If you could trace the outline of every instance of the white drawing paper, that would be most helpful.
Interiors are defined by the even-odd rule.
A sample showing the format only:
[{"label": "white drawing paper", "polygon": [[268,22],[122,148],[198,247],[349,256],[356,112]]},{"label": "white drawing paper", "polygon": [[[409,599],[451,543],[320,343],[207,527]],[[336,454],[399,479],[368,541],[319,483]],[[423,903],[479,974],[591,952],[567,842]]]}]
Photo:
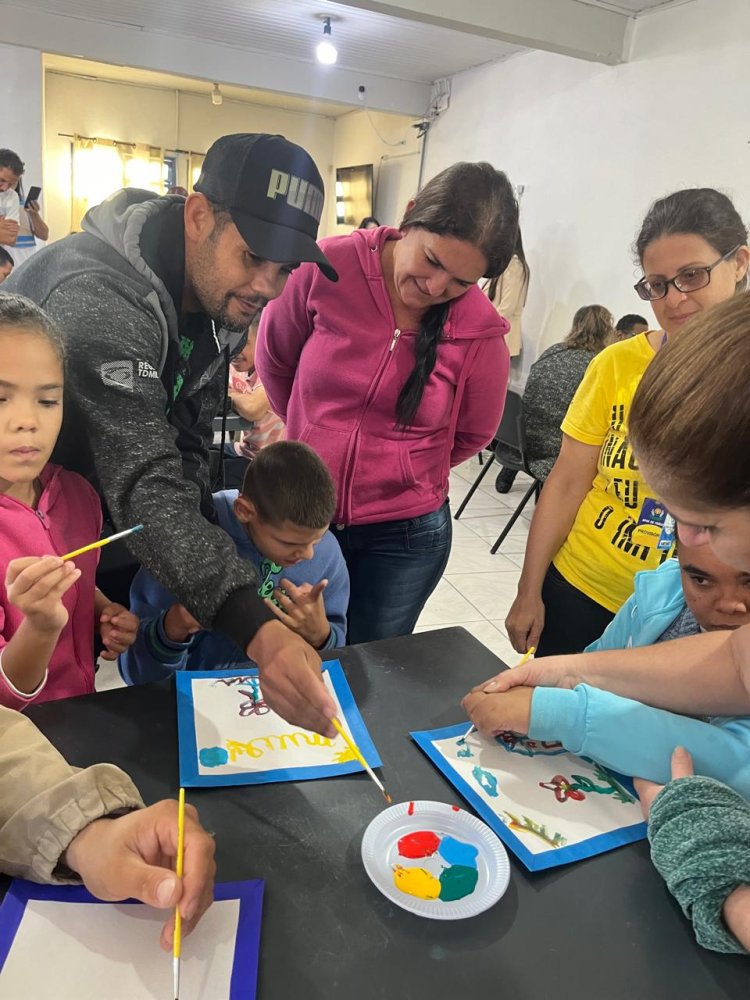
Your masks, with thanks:
[{"label": "white drawing paper", "polygon": [[[0,975],[0,1000],[164,1000],[173,996],[172,957],[158,946],[165,914],[142,905],[31,900],[27,903],[10,952]],[[240,908],[239,899],[217,900],[203,917],[192,934],[182,941],[180,1000],[214,1000],[229,997]]]}]

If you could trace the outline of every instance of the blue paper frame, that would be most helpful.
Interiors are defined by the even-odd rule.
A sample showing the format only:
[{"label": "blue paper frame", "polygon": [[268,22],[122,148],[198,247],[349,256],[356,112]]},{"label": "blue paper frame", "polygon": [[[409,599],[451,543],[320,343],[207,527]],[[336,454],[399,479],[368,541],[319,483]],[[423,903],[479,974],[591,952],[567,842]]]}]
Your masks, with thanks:
[{"label": "blue paper frame", "polygon": [[[176,674],[179,747],[180,785],[186,787],[207,787],[249,785],[317,779],[363,772],[361,764],[356,761],[306,767],[283,768],[244,774],[200,774],[198,767],[198,752],[194,720],[194,706],[192,694],[192,680],[197,679],[242,676],[258,676],[258,669],[251,668],[213,671],[181,671]],[[330,660],[323,663],[323,670],[327,671],[352,737],[370,767],[375,768],[383,765],[359,711],[339,660]]]},{"label": "blue paper frame", "polygon": [[[254,879],[239,882],[219,883],[214,886],[214,901],[239,899],[240,907],[228,1000],[256,1000],[259,961],[264,879]],[[61,886],[41,885],[14,878],[0,907],[0,974],[11,950],[28,902],[33,900],[88,904],[102,902],[81,886]],[[128,905],[145,905],[131,899],[122,902]]]},{"label": "blue paper frame", "polygon": [[[475,791],[434,746],[434,741],[465,736],[468,726],[464,723],[429,731],[417,731],[410,733],[412,739],[474,809],[525,866],[529,871],[541,871],[585,859],[646,838],[648,825],[643,822],[592,837],[576,844],[535,853],[530,851],[509,827],[505,825],[479,794]],[[628,778],[610,771],[629,791],[633,792],[632,781]]]}]

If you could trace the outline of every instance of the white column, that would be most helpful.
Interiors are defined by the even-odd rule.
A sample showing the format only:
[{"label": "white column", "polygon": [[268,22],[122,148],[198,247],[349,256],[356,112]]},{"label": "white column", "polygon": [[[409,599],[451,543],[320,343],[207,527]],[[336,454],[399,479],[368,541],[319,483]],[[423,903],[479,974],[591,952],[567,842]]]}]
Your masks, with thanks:
[{"label": "white column", "polygon": [[43,185],[42,169],[43,161],[43,78],[42,55],[40,50],[0,43],[0,65],[2,69],[3,91],[2,110],[0,114],[0,147],[13,149],[26,164],[24,179],[25,190],[34,185]]}]

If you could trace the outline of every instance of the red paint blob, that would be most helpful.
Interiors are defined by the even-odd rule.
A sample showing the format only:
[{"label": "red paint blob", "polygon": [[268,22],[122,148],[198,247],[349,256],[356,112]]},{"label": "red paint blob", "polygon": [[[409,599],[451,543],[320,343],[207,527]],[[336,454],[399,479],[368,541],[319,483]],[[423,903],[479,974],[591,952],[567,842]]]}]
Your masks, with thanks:
[{"label": "red paint blob", "polygon": [[453,805],[452,810],[457,812],[460,811],[460,807],[454,806]]},{"label": "red paint blob", "polygon": [[401,856],[411,859],[417,859],[431,856],[436,852],[441,842],[441,838],[431,831],[417,831],[401,838],[398,842],[398,851]]},{"label": "red paint blob", "polygon": [[412,800],[409,804],[408,809],[408,815],[413,815],[414,811],[414,803]]}]

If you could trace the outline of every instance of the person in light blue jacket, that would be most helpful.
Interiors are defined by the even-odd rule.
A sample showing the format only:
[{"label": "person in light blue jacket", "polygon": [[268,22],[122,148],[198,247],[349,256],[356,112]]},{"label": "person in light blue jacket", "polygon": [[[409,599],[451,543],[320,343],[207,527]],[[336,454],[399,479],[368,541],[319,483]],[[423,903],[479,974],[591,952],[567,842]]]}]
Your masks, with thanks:
[{"label": "person in light blue jacket", "polygon": [[[261,581],[258,591],[281,621],[320,651],[345,645],[349,594],[349,574],[338,543],[328,528],[335,506],[335,488],[324,462],[307,446],[299,442],[283,441],[266,446],[247,467],[242,492],[227,490],[213,495],[218,522],[234,541],[239,555],[253,563]],[[136,641],[119,660],[120,674],[129,685],[165,679],[179,669],[218,669],[249,665],[246,655],[223,633],[205,630],[171,594],[141,567],[130,588],[131,607],[139,609],[140,627]]]},{"label": "person in light blue jacket", "polygon": [[[693,757],[695,773],[723,781],[745,798],[750,800],[750,716],[691,718],[653,707],[580,683],[575,688],[517,687],[503,694],[470,693],[463,703],[476,727],[491,736],[507,730],[527,734],[532,740],[559,740],[568,751],[591,758],[619,772],[664,783],[670,779],[669,762],[675,746],[685,747]],[[586,647],[586,652],[649,645],[707,631],[735,629],[750,622],[750,575],[720,562],[708,545],[690,546],[679,543],[677,559],[670,559],[657,569],[636,574],[634,592],[598,640]]]}]

